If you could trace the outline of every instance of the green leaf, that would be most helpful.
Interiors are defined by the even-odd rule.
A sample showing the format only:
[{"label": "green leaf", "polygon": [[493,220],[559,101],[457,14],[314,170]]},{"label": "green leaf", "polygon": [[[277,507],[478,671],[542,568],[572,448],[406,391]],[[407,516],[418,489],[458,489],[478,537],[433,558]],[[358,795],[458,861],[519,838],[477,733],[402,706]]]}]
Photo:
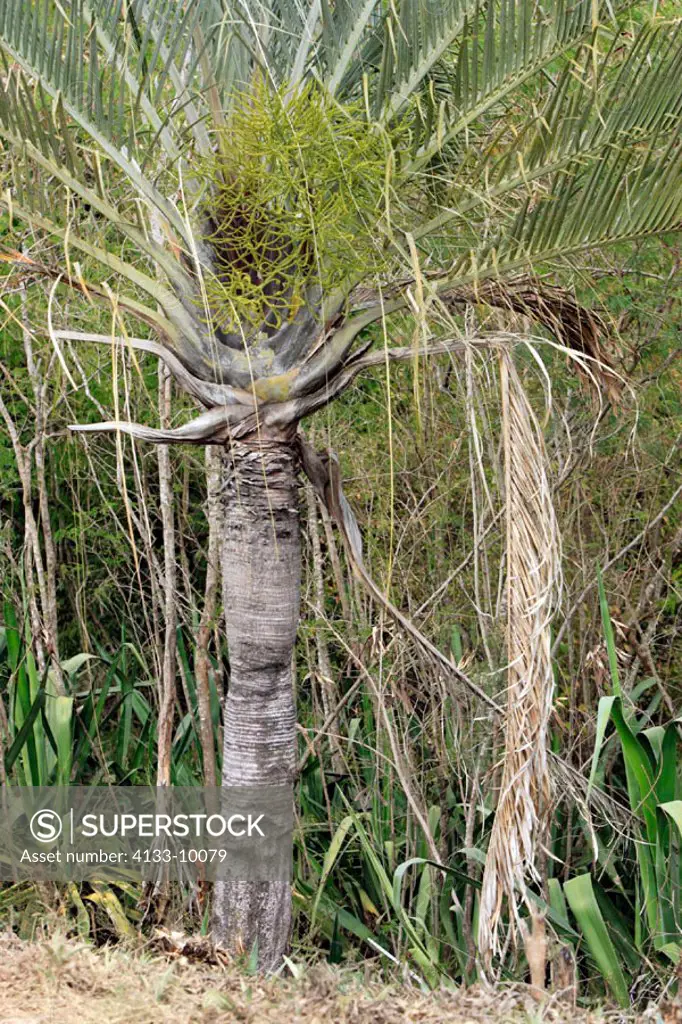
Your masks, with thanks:
[{"label": "green leaf", "polygon": [[601,972],[614,997],[621,1007],[627,1008],[630,1004],[629,991],[619,960],[610,938],[592,887],[592,879],[588,873],[564,882],[564,890],[568,903],[584,937],[591,955]]},{"label": "green leaf", "polygon": [[77,674],[83,666],[90,660],[97,660],[96,656],[92,654],[82,652],[60,662],[62,669],[67,675],[71,676]]},{"label": "green leaf", "polygon": [[599,601],[602,624],[607,650],[613,690],[613,694],[617,697],[622,696],[619,675],[617,659],[617,653],[611,618],[605,591],[603,578],[601,570],[598,565],[597,572]]},{"label": "green leaf", "polygon": [[600,698],[598,705],[595,735],[595,743],[590,774],[588,783],[587,796],[589,796],[595,782],[599,764],[599,757],[607,727],[610,719],[613,706],[616,696],[608,696]]},{"label": "green leaf", "polygon": [[[108,74],[90,80],[91,90],[84,90],[85,62],[92,55],[86,52],[84,39],[89,27],[84,17],[82,3],[73,4],[68,17],[61,4],[50,4],[51,12],[41,0],[4,0],[0,15],[0,38],[3,48],[28,78],[39,82],[42,88],[89,137],[111,161],[117,165],[145,198],[164,216],[187,245],[191,244],[182,218],[170,202],[140,170],[140,160],[145,153],[131,154],[128,149],[130,137],[122,115],[132,86],[133,99],[140,82],[140,64],[133,61],[134,49],[127,45],[125,20],[116,15],[109,21],[109,30],[119,33],[119,55],[108,63]],[[31,111],[28,103],[16,114],[18,126],[24,131],[31,131]],[[131,63],[130,73],[121,74],[123,53]],[[37,129],[27,136],[41,148]],[[54,134],[54,149],[58,148],[60,131]],[[183,38],[185,51],[192,41],[191,36]],[[147,133],[140,132],[139,139],[148,138]],[[115,4],[108,9],[113,13]]]},{"label": "green leaf", "polygon": [[680,839],[682,841],[682,800],[674,800],[660,805],[660,809],[670,818],[677,828]]},{"label": "green leaf", "polygon": [[324,888],[349,832],[353,826],[354,820],[352,815],[345,816],[333,835],[325,854],[320,878],[310,917],[310,930],[312,931],[315,922],[320,901]]},{"label": "green leaf", "polygon": [[[32,728],[45,702],[45,694],[42,689],[36,697],[23,722],[20,729],[5,756],[5,770],[9,774],[19,754],[27,743],[33,739]],[[40,785],[39,773],[35,759],[35,746],[33,745],[33,756],[29,759],[31,783],[27,779],[27,784]]]},{"label": "green leaf", "polygon": [[564,920],[567,927],[570,928],[568,917],[568,910],[564,894],[561,883],[557,878],[550,878],[547,883],[548,887],[549,904],[554,914],[559,918]]},{"label": "green leaf", "polygon": [[329,964],[338,964],[342,962],[343,956],[343,945],[340,932],[340,920],[338,912],[334,916],[333,930],[328,957]]},{"label": "green leaf", "polygon": [[[682,164],[674,130],[682,112],[682,51],[679,25],[673,23],[642,30],[624,55],[617,35],[610,50],[595,63],[593,46],[585,45],[546,90],[546,101],[510,143],[493,135],[477,157],[457,153],[458,163],[450,195],[439,214],[411,229],[415,239],[443,231],[440,246],[453,246],[453,271],[448,275],[452,286],[529,271],[546,261],[561,261],[573,253],[599,245],[674,229],[682,216]],[[491,217],[499,225],[490,231]]]},{"label": "green leaf", "polygon": [[57,745],[55,786],[69,786],[72,764],[72,728],[74,700],[72,697],[47,695],[46,714]]}]

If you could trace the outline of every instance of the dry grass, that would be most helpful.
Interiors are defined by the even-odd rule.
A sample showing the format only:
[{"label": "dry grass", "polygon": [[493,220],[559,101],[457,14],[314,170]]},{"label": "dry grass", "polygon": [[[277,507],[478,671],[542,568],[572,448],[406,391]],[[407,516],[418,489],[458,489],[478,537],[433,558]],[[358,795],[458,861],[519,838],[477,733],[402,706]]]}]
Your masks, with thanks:
[{"label": "dry grass", "polygon": [[0,1023],[5,1024],[123,1024],[233,1024],[399,1024],[477,1024],[482,1021],[515,1024],[535,1022],[585,1024],[624,1021],[622,1014],[583,1013],[548,1001],[543,1005],[532,1000],[527,986],[500,986],[492,990],[476,988],[424,995],[413,988],[363,979],[360,971],[334,970],[323,965],[308,969],[299,980],[254,979],[233,965],[202,962],[176,951],[172,954],[129,952],[119,947],[96,949],[55,936],[47,942],[25,943],[9,932],[0,936]]}]

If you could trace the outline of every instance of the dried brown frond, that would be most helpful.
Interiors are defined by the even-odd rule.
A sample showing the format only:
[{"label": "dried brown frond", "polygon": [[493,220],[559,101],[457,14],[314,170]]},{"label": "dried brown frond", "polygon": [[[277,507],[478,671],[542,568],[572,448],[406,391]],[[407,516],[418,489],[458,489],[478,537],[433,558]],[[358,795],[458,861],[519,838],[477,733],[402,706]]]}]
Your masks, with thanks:
[{"label": "dried brown frond", "polygon": [[[583,306],[569,289],[549,285],[534,278],[524,276],[507,281],[484,281],[474,286],[437,291],[440,301],[449,309],[458,309],[463,306],[486,305],[508,313],[528,317],[551,333],[559,344],[584,359],[572,359],[571,363],[582,377],[605,389],[610,401],[616,405],[620,397],[622,383],[605,345],[610,333],[604,316],[597,310]],[[379,299],[377,291],[363,287],[355,290],[351,297],[352,308],[357,311],[377,303]],[[384,290],[384,300],[393,299],[413,283],[413,279],[403,279]],[[439,272],[424,273],[424,280],[438,285]]]},{"label": "dried brown frond", "polygon": [[561,552],[541,430],[515,368],[510,351],[502,350],[500,357],[505,480],[507,551],[507,707],[505,717],[505,747],[501,787],[484,870],[479,919],[479,950],[487,962],[500,951],[499,933],[505,900],[508,908],[510,937],[516,941],[520,920],[520,905],[525,902],[528,882],[538,881],[536,864],[551,798],[547,743],[553,693],[553,678],[550,647],[550,622],[559,598]]},{"label": "dried brown frond", "polygon": [[[614,369],[612,361],[604,345],[609,333],[605,318],[596,310],[587,308],[567,289],[549,285],[527,277],[505,282],[486,281],[473,289],[462,289],[447,294],[444,299],[448,305],[483,304],[530,318],[550,332],[562,346],[587,358],[590,377],[605,389],[611,403],[616,404],[620,396],[621,381]],[[587,376],[579,361],[571,361],[583,376]]]}]

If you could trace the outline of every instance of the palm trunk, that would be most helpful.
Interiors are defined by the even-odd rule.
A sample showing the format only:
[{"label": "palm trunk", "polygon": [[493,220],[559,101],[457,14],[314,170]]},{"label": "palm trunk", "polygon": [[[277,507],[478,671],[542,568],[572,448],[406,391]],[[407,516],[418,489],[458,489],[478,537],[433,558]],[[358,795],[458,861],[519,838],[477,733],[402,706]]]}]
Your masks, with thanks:
[{"label": "palm trunk", "polygon": [[[301,568],[296,453],[291,442],[260,437],[233,443],[227,453],[223,507],[223,540],[222,547],[223,591],[230,662],[230,678],[225,707],[225,734],[222,779],[224,786],[266,786],[291,785],[296,763],[296,721],[293,692],[292,663],[299,614]],[[288,943],[291,923],[291,885],[280,882],[220,882],[215,889],[214,934],[217,941],[233,951],[250,953],[257,941],[259,968],[267,972],[278,966]]]}]

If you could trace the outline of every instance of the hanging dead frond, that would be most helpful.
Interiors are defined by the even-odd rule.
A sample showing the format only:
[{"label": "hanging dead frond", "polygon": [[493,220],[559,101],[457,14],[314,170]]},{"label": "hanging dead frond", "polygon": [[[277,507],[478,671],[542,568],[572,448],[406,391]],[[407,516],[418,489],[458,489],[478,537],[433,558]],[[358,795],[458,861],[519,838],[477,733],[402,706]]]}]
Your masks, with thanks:
[{"label": "hanging dead frond", "polygon": [[[561,346],[579,357],[570,363],[583,378],[604,389],[610,401],[616,403],[621,394],[622,380],[615,370],[605,344],[609,336],[608,326],[601,313],[582,304],[569,289],[550,285],[528,275],[518,276],[504,282],[500,280],[484,280],[472,286],[460,287],[443,287],[442,269],[423,274],[425,288],[431,285],[433,292],[448,309],[461,311],[461,307],[481,305],[527,317],[547,330]],[[379,301],[375,290],[366,287],[356,289],[351,298],[353,309],[366,310]],[[391,288],[383,290],[385,300],[392,300],[415,282],[411,276],[395,282]]]},{"label": "hanging dead frond", "polygon": [[551,795],[547,742],[553,692],[553,679],[550,652],[550,625],[560,589],[560,543],[548,477],[541,430],[518,376],[509,349],[500,353],[507,543],[507,703],[505,719],[505,749],[500,792],[484,870],[479,919],[479,950],[488,965],[492,955],[500,953],[499,930],[505,899],[508,907],[511,939],[517,938],[521,906],[528,903],[526,888],[530,881],[537,881],[536,856]]},{"label": "hanging dead frond", "polygon": [[[483,304],[530,318],[551,333],[559,344],[580,358],[571,360],[571,365],[583,376],[604,389],[612,403],[616,403],[620,395],[622,381],[614,369],[609,355],[603,345],[609,334],[607,324],[600,313],[581,304],[569,289],[549,285],[530,277],[524,276],[505,282],[487,281],[474,288],[460,289],[447,293],[446,300],[447,305]],[[585,363],[580,357],[587,357],[587,368]]]}]

